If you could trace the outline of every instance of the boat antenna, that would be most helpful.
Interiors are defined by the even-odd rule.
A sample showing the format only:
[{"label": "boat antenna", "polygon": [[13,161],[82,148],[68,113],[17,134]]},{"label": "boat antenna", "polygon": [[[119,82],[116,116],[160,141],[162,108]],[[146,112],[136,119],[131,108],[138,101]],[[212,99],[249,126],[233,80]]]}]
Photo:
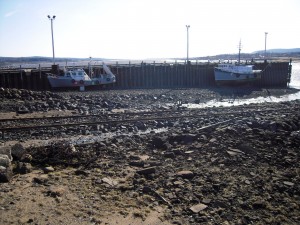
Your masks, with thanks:
[{"label": "boat antenna", "polygon": [[241,38],[240,40],[238,48],[239,47],[238,61],[238,66],[240,63],[240,59],[241,45]]}]

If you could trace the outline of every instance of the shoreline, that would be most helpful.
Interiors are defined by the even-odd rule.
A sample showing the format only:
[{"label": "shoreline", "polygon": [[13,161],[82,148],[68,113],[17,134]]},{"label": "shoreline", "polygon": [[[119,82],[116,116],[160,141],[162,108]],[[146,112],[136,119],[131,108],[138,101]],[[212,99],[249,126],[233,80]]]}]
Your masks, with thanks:
[{"label": "shoreline", "polygon": [[[10,132],[2,139],[0,148],[9,143],[23,153],[19,159],[12,150],[13,159],[12,163],[13,173],[10,182],[0,184],[0,224],[22,224],[26,223],[47,224],[105,224],[116,225],[121,223],[125,225],[134,224],[166,225],[173,224],[233,224],[274,223],[297,224],[300,218],[299,211],[300,154],[299,150],[300,140],[300,100],[275,103],[262,103],[229,107],[216,107],[191,110],[181,107],[186,103],[225,99],[227,97],[243,100],[260,96],[273,97],[296,93],[298,89],[238,89],[232,90],[223,89],[182,89],[112,90],[100,92],[37,92],[25,90],[0,89],[0,114],[12,119],[31,117],[54,117],[58,124],[69,123],[68,119],[59,120],[59,116],[77,116],[96,114],[104,120],[126,118],[130,115],[141,119],[150,118],[132,123],[108,124],[97,126],[87,126],[46,128],[38,131]],[[43,122],[32,120],[26,121],[25,126],[38,125]],[[20,122],[11,120],[1,126],[18,126]],[[91,136],[99,138],[89,143],[85,142]],[[71,142],[75,138],[79,138],[82,142]],[[48,145],[37,143],[49,140]],[[164,129],[163,133],[157,130]]]}]

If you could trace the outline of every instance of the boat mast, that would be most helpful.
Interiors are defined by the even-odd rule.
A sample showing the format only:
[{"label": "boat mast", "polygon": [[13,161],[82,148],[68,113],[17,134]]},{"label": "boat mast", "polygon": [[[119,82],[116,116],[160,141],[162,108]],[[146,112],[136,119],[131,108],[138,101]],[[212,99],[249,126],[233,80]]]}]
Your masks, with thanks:
[{"label": "boat mast", "polygon": [[241,39],[239,43],[239,48],[238,61],[238,66],[240,63],[240,59],[241,45]]}]

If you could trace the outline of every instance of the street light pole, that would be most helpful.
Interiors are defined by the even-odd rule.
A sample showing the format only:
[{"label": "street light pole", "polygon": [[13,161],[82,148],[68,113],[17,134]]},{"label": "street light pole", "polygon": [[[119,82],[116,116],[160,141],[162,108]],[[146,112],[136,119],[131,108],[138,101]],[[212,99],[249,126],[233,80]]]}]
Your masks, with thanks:
[{"label": "street light pole", "polygon": [[186,25],[187,31],[187,65],[189,61],[189,31],[190,25]]},{"label": "street light pole", "polygon": [[265,52],[264,57],[266,60],[266,50],[267,40],[267,36],[268,32],[265,32]]},{"label": "street light pole", "polygon": [[53,59],[53,63],[55,66],[55,57],[54,48],[54,44],[53,29],[53,21],[56,17],[54,14],[51,18],[50,15],[46,16],[50,19],[51,23],[51,27],[52,41],[52,45]]}]

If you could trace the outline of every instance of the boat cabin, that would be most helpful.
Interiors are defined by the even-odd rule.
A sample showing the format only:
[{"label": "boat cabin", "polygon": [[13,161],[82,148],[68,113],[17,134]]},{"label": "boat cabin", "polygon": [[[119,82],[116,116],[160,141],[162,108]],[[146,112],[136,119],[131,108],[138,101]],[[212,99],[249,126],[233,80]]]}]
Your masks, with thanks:
[{"label": "boat cabin", "polygon": [[65,77],[67,77],[71,78],[75,80],[90,80],[89,76],[86,73],[83,69],[76,69],[74,70],[69,70],[65,73]]},{"label": "boat cabin", "polygon": [[248,74],[257,73],[261,71],[259,70],[253,70],[253,65],[242,65],[226,64],[219,64],[216,68],[226,72],[235,73]]}]

